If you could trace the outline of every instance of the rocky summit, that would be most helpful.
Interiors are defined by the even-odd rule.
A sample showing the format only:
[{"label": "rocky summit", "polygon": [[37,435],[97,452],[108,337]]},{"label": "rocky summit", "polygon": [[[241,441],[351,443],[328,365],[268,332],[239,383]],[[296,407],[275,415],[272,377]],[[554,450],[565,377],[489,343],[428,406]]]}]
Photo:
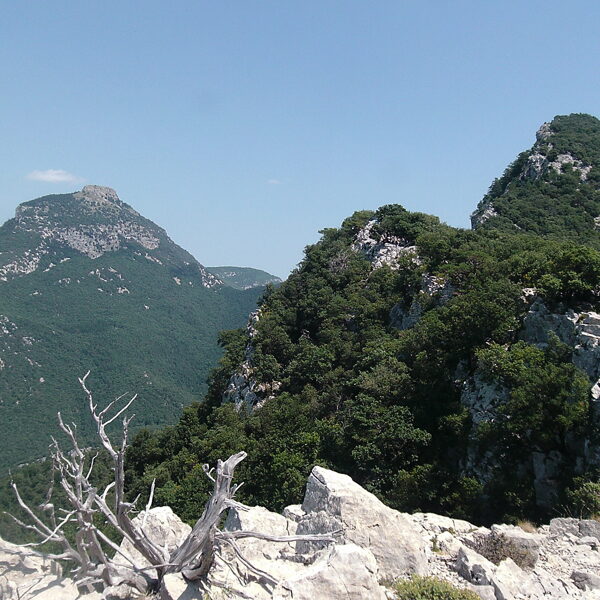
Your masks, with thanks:
[{"label": "rocky summit", "polygon": [[219,356],[217,339],[220,331],[242,325],[263,289],[259,286],[245,291],[231,288],[170,239],[165,231],[121,200],[112,188],[90,185],[75,193],[47,196],[18,205],[15,216],[0,228],[0,472],[15,464],[45,456],[59,409],[67,419],[76,422],[85,437],[92,428],[85,418],[77,379],[90,369],[101,403],[127,392],[140,394],[137,426],[172,423],[183,406],[202,397],[208,372]]},{"label": "rocky summit", "polygon": [[[225,547],[203,583],[187,583],[180,573],[166,574],[155,600],[192,600],[236,598],[259,600],[392,600],[397,598],[396,584],[416,576],[434,577],[460,589],[469,590],[483,600],[597,600],[600,596],[600,524],[596,521],[558,518],[539,528],[495,524],[490,528],[476,526],[466,521],[428,513],[401,513],[391,509],[348,477],[316,466],[308,478],[303,504],[287,506],[280,515],[258,506],[231,509],[223,529],[232,532],[246,531],[281,537],[314,533],[333,533],[336,542],[275,542],[249,537],[238,540],[236,552]],[[139,593],[125,585],[112,585],[101,592],[78,590],[75,582],[62,576],[61,568],[55,561],[24,548],[0,541],[0,590],[3,600],[110,600],[139,598]],[[152,540],[172,550],[191,532],[168,507],[159,507],[135,517]],[[121,552],[139,561],[140,557],[127,541],[122,543]],[[122,566],[128,563],[124,556],[117,554],[115,558]]]}]

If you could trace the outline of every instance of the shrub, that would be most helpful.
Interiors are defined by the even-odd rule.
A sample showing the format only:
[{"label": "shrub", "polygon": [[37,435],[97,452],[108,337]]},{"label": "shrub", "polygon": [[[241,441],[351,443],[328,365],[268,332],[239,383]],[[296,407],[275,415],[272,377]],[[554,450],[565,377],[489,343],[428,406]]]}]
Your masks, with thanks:
[{"label": "shrub", "polygon": [[399,600],[480,600],[478,595],[471,591],[464,589],[460,589],[445,581],[434,577],[426,577],[414,576],[409,580],[396,582],[394,589],[397,594]]},{"label": "shrub", "polygon": [[580,518],[592,518],[600,513],[600,482],[576,480],[574,489],[567,489],[567,499],[569,503],[570,512],[576,515]]},{"label": "shrub", "polygon": [[515,524],[519,527],[524,531],[528,533],[537,533],[537,528],[531,521],[525,520],[520,520]]}]

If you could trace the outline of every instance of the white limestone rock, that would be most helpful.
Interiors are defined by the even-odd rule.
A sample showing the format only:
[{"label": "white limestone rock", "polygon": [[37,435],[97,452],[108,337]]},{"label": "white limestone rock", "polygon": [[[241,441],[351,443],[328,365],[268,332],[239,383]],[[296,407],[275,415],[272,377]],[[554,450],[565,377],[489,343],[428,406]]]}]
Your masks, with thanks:
[{"label": "white limestone rock", "polygon": [[[143,511],[133,519],[134,523],[139,526],[145,523],[143,528],[149,539],[164,550],[166,558],[191,532],[191,527],[185,523],[168,507],[152,507],[149,512]],[[121,544],[121,551],[133,559],[136,565],[144,567],[150,566],[147,560],[134,548],[129,540],[124,539]],[[127,565],[131,564],[122,556],[116,553],[113,562],[118,565]],[[150,576],[156,578],[156,571],[149,570]]]},{"label": "white limestone rock", "polygon": [[[309,477],[302,508],[306,515],[299,520],[297,534],[324,533],[338,531],[337,538],[342,542],[355,544],[372,552],[377,562],[380,579],[394,579],[403,575],[415,573],[422,574],[427,571],[426,545],[418,530],[408,516],[387,507],[381,501],[358,485],[348,476],[319,467],[314,467]],[[297,552],[304,553],[315,547],[313,543],[297,542]]]},{"label": "white limestone rock", "polygon": [[388,266],[392,269],[398,269],[400,259],[407,256],[420,265],[416,246],[405,239],[390,235],[378,237],[375,236],[373,229],[378,222],[375,220],[371,220],[358,232],[351,247],[356,252],[360,252],[371,261],[374,270],[383,266]]},{"label": "white limestone rock", "polygon": [[378,584],[378,570],[375,558],[371,552],[354,544],[336,545],[322,552],[320,557],[314,564],[299,575],[283,582],[273,590],[273,600],[314,600],[318,599],[355,600],[386,600],[385,588]]}]

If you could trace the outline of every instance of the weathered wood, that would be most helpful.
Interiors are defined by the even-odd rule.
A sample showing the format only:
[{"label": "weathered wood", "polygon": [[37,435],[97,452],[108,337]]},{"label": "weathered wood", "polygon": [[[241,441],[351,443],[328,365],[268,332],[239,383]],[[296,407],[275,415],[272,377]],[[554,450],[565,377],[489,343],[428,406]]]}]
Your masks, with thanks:
[{"label": "weathered wood", "polygon": [[[273,536],[259,532],[238,531],[225,532],[218,529],[223,513],[231,507],[245,509],[234,497],[241,484],[232,484],[235,468],[248,456],[244,451],[234,454],[224,461],[219,460],[214,470],[205,465],[203,470],[215,486],[201,516],[186,539],[168,556],[165,550],[153,542],[144,531],[145,518],[141,528],[129,517],[136,504],[126,502],[124,469],[129,423],[133,417],[123,416],[121,445],[116,449],[106,432],[106,426],[124,414],[135,399],[135,395],[111,417],[107,415],[125,396],[119,397],[99,412],[86,382],[89,372],[79,380],[88,400],[89,409],[101,444],[113,461],[114,479],[101,494],[90,482],[95,455],[86,469],[86,456],[77,439],[75,426],[66,424],[58,412],[59,427],[69,439],[72,449],[66,454],[57,442],[53,440],[51,454],[54,468],[60,476],[60,483],[73,509],[58,522],[51,501],[52,486],[42,508],[48,515],[49,524],[37,516],[21,497],[16,484],[12,484],[18,502],[33,524],[28,524],[12,517],[20,525],[36,533],[40,538],[38,545],[51,541],[62,545],[63,553],[51,556],[56,559],[73,561],[77,566],[72,574],[79,585],[86,588],[101,582],[106,587],[124,582],[143,592],[156,588],[166,573],[180,572],[189,580],[205,580],[219,552],[220,545],[225,544],[232,548],[239,561],[267,583],[275,584],[276,580],[268,574],[253,566],[242,554],[236,543],[237,539],[251,537],[276,542],[311,541],[334,542],[332,535],[315,535]],[[141,554],[150,566],[138,564],[94,526],[94,515],[99,512]],[[125,558],[129,565],[116,564],[105,552],[106,545]],[[69,523],[75,523],[77,527],[74,546],[68,539],[62,528]],[[154,489],[153,483],[146,511],[150,510]],[[151,569],[157,573],[158,580],[152,579],[148,573]],[[108,501],[111,490],[114,498]]]}]

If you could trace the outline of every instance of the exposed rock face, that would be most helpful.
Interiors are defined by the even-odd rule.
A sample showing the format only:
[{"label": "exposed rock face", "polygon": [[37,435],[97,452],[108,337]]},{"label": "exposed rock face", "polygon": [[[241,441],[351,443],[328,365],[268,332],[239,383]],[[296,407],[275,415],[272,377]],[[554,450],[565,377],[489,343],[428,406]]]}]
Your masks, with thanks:
[{"label": "exposed rock face", "polygon": [[260,309],[251,313],[247,325],[247,340],[244,359],[236,371],[230,378],[228,384],[223,393],[222,399],[223,403],[233,402],[238,410],[244,406],[249,409],[258,408],[268,400],[274,398],[281,385],[279,381],[274,381],[266,383],[259,383],[254,376],[253,356],[254,352],[253,339],[257,333],[256,325],[260,318]]},{"label": "exposed rock face", "polygon": [[404,239],[394,236],[387,235],[379,237],[375,236],[373,229],[378,222],[375,220],[371,220],[358,232],[352,245],[353,250],[364,254],[373,264],[373,268],[377,268],[386,265],[393,269],[398,269],[400,259],[406,256],[410,256],[413,260],[418,261],[417,250],[415,245]]},{"label": "exposed rock face", "polygon": [[561,341],[574,349],[573,356],[573,363],[587,374],[590,379],[595,384],[600,377],[600,314],[593,311],[577,310],[569,309],[562,313],[552,313],[547,307],[541,298],[537,298],[533,302],[523,321],[523,326],[519,337],[527,342],[543,347],[548,343],[548,337],[551,332],[555,333]]},{"label": "exposed rock face", "polygon": [[[521,340],[542,348],[546,347],[552,332],[562,342],[573,349],[572,363],[586,373],[590,380],[591,395],[595,406],[600,398],[600,314],[582,307],[575,310],[571,308],[558,312],[552,312],[533,289],[525,289],[523,299],[529,306],[518,335]],[[475,475],[481,482],[488,482],[493,473],[495,458],[489,450],[483,456],[475,445],[477,430],[481,423],[493,421],[497,415],[497,407],[507,400],[509,391],[500,382],[487,380],[480,371],[476,371],[464,379],[461,395],[461,402],[469,411],[474,427],[472,434],[473,443],[468,448],[465,469],[469,474]],[[533,473],[537,505],[543,508],[551,508],[556,501],[557,485],[565,466],[565,457],[557,451],[548,453],[532,452],[530,467]],[[581,462],[593,465],[600,464],[600,453],[595,445],[588,443],[586,449],[582,449]],[[600,420],[600,407],[592,406],[596,421]]]},{"label": "exposed rock face", "polygon": [[391,309],[389,318],[391,326],[400,330],[408,329],[414,326],[422,316],[428,305],[432,307],[445,305],[454,295],[455,289],[449,281],[443,278],[429,274],[422,275],[421,288],[408,307],[398,303]]},{"label": "exposed rock face", "polygon": [[[354,543],[371,551],[375,557],[381,571],[389,579],[412,573],[424,573],[426,569],[426,560],[425,549],[414,526],[406,516],[387,507],[373,495],[363,489],[348,476],[339,474],[316,466],[310,474],[302,509],[306,514],[298,522],[297,534],[321,533],[341,530],[340,540]],[[297,548],[301,552],[307,550],[312,545],[300,541]]]},{"label": "exposed rock face", "polygon": [[551,169],[558,174],[563,174],[566,165],[570,165],[572,169],[579,172],[580,181],[585,182],[593,166],[586,164],[569,153],[558,155],[555,160],[550,161],[545,153],[538,151],[534,151],[529,157],[526,164],[523,169],[519,178],[522,180],[538,180]]},{"label": "exposed rock face", "polygon": [[498,214],[493,205],[492,201],[488,200],[481,205],[477,210],[473,212],[470,218],[472,228],[474,229],[481,225],[491,218],[497,216]]}]

